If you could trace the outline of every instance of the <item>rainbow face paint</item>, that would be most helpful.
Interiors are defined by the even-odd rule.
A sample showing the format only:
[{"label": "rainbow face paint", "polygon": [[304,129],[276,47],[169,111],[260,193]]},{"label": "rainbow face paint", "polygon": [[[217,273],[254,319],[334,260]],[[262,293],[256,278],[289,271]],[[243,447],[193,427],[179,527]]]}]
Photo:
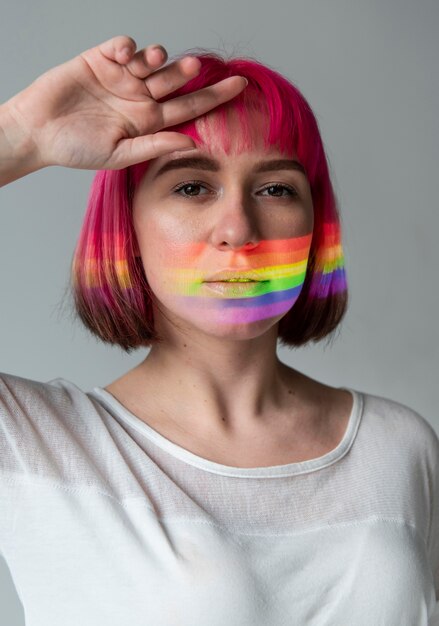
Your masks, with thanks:
[{"label": "rainbow face paint", "polygon": [[[223,267],[206,268],[205,258],[212,257],[212,249],[208,250],[206,244],[175,245],[172,261],[163,268],[161,289],[165,289],[177,306],[207,315],[218,324],[242,324],[267,319],[285,314],[295,304],[304,283],[312,237],[312,232],[304,236],[279,240],[265,240],[251,250],[229,253]],[[226,269],[232,278],[228,278],[231,282],[215,279],[215,274]]]},{"label": "rainbow face paint", "polygon": [[[266,240],[251,250],[228,253],[227,260],[221,268],[217,258],[217,267],[209,270],[200,268],[211,266],[212,249],[203,243],[193,244],[174,243],[164,252],[166,261],[156,259],[148,278],[152,278],[150,285],[160,301],[176,310],[188,309],[192,317],[212,320],[218,323],[244,323],[283,315],[294,306],[302,288],[307,270],[312,233],[305,236],[281,240]],[[103,235],[104,251],[100,258],[96,253],[96,247],[89,245],[89,252],[81,266],[83,285],[92,290],[109,290],[105,285],[118,285],[122,290],[132,291],[133,285],[129,272],[124,239],[119,234]],[[309,297],[322,300],[347,289],[340,227],[339,223],[325,223],[319,234],[320,244],[316,250],[313,276],[310,285]],[[206,282],[214,279],[216,273],[227,270],[237,278],[237,282]]]}]

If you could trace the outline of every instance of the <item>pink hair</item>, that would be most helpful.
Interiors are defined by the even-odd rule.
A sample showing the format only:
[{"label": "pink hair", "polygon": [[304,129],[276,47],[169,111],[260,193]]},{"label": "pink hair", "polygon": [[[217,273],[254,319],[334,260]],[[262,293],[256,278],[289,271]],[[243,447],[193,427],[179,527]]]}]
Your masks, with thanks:
[{"label": "pink hair", "polygon": [[[226,59],[213,52],[203,51],[194,55],[201,59],[200,73],[185,85],[164,98],[160,102],[201,89],[230,76],[239,75],[248,78],[249,84],[237,97],[215,109],[215,141],[219,140],[226,154],[230,153],[232,144],[227,122],[227,112],[234,111],[239,117],[241,140],[240,150],[254,147],[255,112],[263,112],[266,123],[261,130],[265,148],[277,147],[282,153],[298,159],[305,169],[311,190],[314,209],[314,229],[306,277],[300,296],[293,307],[279,322],[279,339],[285,346],[299,346],[311,341],[318,341],[329,334],[338,326],[347,309],[347,287],[340,233],[340,220],[323,145],[315,117],[308,103],[296,87],[279,73],[253,59],[243,58]],[[148,161],[120,170],[102,170],[97,172],[91,187],[86,213],[72,262],[72,283],[76,312],[86,327],[103,341],[121,346],[126,352],[161,340],[154,329],[151,301],[153,297],[145,276],[132,221],[132,196],[149,165]],[[200,117],[164,130],[174,130],[188,135],[200,146],[206,145],[197,129]],[[175,58],[187,56],[187,52]]]}]

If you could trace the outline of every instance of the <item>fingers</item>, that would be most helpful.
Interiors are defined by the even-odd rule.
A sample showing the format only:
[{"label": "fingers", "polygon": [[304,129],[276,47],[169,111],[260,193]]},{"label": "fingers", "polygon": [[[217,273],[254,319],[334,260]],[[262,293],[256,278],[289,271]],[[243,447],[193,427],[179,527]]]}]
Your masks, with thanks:
[{"label": "fingers", "polygon": [[188,56],[173,62],[167,66],[160,69],[159,68],[166,63],[168,56],[166,49],[159,44],[153,44],[137,52],[125,66],[130,72],[135,77],[143,80],[147,90],[148,95],[157,100],[177,89],[196,76],[201,68],[201,63],[196,57]]},{"label": "fingers", "polygon": [[167,52],[164,47],[158,44],[152,44],[137,52],[124,66],[137,78],[144,79],[166,62],[168,57]]},{"label": "fingers", "polygon": [[179,150],[192,149],[196,147],[192,139],[181,133],[173,132],[160,132],[150,135],[142,136],[131,139],[125,139],[121,140],[112,155],[110,161],[106,164],[106,168],[113,169],[120,169],[141,162],[153,159],[168,153]]},{"label": "fingers", "polygon": [[238,95],[246,86],[248,82],[244,77],[238,76],[234,76],[225,79],[211,86],[206,87],[195,92],[169,100],[160,104],[163,123],[162,127],[173,126],[201,115]]},{"label": "fingers", "polygon": [[116,36],[97,46],[101,53],[109,59],[117,62],[123,64],[127,63],[135,52],[137,45],[134,39],[128,36]]},{"label": "fingers", "polygon": [[128,36],[117,36],[97,46],[101,53],[107,58],[120,64],[125,66],[131,74],[135,77],[143,80],[167,61],[168,57],[166,49],[159,44],[152,44],[136,52],[136,44],[135,40]]},{"label": "fingers", "polygon": [[167,66],[150,74],[144,82],[151,96],[157,100],[171,93],[188,82],[191,79],[198,75],[201,67],[201,61],[195,57],[189,56],[173,62]]}]

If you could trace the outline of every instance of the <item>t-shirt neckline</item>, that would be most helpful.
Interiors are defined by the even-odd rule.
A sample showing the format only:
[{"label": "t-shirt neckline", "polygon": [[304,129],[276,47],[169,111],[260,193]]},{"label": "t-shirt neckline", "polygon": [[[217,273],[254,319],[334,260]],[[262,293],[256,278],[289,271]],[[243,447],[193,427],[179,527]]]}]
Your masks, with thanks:
[{"label": "t-shirt neckline", "polygon": [[111,414],[115,415],[133,428],[157,446],[174,457],[188,464],[206,471],[227,476],[252,478],[281,477],[303,474],[322,469],[331,465],[347,454],[355,439],[362,417],[364,401],[362,393],[351,388],[339,387],[340,389],[349,391],[353,397],[353,404],[344,436],[335,448],[322,456],[308,460],[280,465],[247,468],[224,465],[207,459],[193,453],[168,439],[131,412],[114,397],[111,393],[100,387],[94,387],[88,395],[93,396]]}]

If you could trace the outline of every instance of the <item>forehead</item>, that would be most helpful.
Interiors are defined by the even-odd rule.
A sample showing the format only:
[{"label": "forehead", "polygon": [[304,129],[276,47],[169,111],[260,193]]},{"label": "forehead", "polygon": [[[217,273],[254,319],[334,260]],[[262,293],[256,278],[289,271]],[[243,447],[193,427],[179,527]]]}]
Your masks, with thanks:
[{"label": "forehead", "polygon": [[[177,151],[166,154],[150,162],[150,169],[156,171],[160,169],[166,163],[175,159],[198,157],[215,160],[220,164],[225,163],[233,156],[239,161],[259,161],[264,158],[288,158],[298,160],[294,148],[287,152],[281,151],[277,145],[267,145],[264,136],[268,123],[267,116],[259,110],[246,111],[241,117],[235,109],[229,108],[218,112],[214,110],[192,121],[198,136],[195,140],[197,146],[192,150]],[[192,136],[191,132],[185,133],[184,129],[179,131]]]},{"label": "forehead", "polygon": [[[258,111],[253,108],[240,111],[232,107],[220,107],[192,120],[172,130],[191,136],[197,146],[193,150],[175,151],[132,167],[132,175],[135,188],[145,176],[149,181],[156,180],[157,173],[161,172],[166,167],[168,171],[177,168],[177,163],[173,164],[171,162],[201,157],[206,163],[190,163],[187,167],[216,171],[236,166],[248,168],[252,170],[257,169],[261,162],[276,159],[287,159],[294,160],[300,167],[294,168],[288,165],[286,169],[296,169],[306,176],[305,169],[300,161],[294,148],[290,145],[287,150],[280,150],[277,144],[268,142],[270,120],[268,116],[262,109]],[[206,164],[207,159],[215,161],[217,165]],[[271,167],[272,170],[281,168]]]},{"label": "forehead", "polygon": [[192,125],[198,137],[189,132],[197,142],[198,147],[211,153],[231,155],[238,155],[242,153],[263,153],[282,154],[297,159],[298,135],[285,123],[285,114],[280,118],[275,114],[267,109],[262,99],[248,106],[238,108],[232,101],[229,106],[223,105],[194,120]]},{"label": "forehead", "polygon": [[262,151],[268,147],[265,143],[264,136],[269,124],[267,114],[252,108],[239,111],[231,106],[217,109],[195,119],[195,128],[205,150],[213,153],[240,154],[241,152]]}]

